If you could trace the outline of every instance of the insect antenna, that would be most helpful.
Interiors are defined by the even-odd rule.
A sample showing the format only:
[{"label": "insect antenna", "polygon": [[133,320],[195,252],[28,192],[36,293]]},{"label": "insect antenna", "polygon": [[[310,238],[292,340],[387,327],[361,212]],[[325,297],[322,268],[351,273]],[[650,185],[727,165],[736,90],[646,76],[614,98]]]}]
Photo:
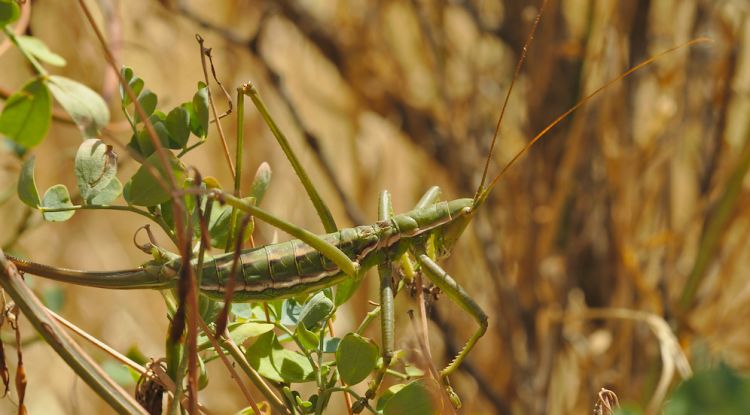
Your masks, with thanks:
[{"label": "insect antenna", "polygon": [[[475,197],[475,208],[483,202],[501,178],[512,165],[549,131],[572,113],[588,101],[612,85],[617,82],[666,55],[682,48],[691,46],[699,43],[712,42],[711,38],[703,37],[699,37],[665,50],[642,61],[616,77],[611,79],[584,97],[569,109],[560,115],[532,138],[503,168],[490,182],[485,188],[484,185],[485,177],[484,177]],[[493,147],[497,136],[497,131],[493,141]],[[503,112],[505,108],[503,105]]]},{"label": "insect antenna", "polygon": [[491,144],[489,149],[480,183],[475,193],[474,198],[475,201],[474,206],[478,206],[484,199],[487,193],[484,188],[490,163],[499,134],[499,130],[514,86],[517,80],[526,57],[528,48],[532,41],[536,32],[537,27],[540,21],[548,0],[543,1],[536,16],[522,48],[521,53],[515,68],[513,77],[501,108]]}]

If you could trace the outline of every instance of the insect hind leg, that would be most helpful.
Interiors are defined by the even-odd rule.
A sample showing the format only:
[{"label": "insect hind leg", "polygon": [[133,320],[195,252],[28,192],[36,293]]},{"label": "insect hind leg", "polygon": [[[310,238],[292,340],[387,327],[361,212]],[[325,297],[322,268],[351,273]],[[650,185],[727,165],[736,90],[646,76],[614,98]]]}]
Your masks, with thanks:
[{"label": "insect hind leg", "polygon": [[441,377],[448,388],[448,392],[451,399],[458,407],[461,402],[448,385],[447,376],[455,371],[470,352],[477,342],[485,333],[488,327],[488,317],[482,309],[460,285],[444,270],[425,253],[421,253],[416,256],[417,261],[425,275],[453,301],[472,316],[479,326],[477,330],[469,339],[466,344],[454,358],[440,373]]}]

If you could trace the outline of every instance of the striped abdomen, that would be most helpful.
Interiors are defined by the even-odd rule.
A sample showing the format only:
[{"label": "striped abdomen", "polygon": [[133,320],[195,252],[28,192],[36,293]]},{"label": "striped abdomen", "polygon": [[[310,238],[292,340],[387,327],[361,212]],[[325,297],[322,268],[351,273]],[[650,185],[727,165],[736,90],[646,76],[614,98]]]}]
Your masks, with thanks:
[{"label": "striped abdomen", "polygon": [[[316,250],[300,240],[290,241],[266,246],[244,251],[240,256],[233,301],[268,300],[288,297],[302,293],[314,291],[337,284],[347,277],[335,264]],[[345,229],[322,237],[340,249],[351,259],[358,262],[365,268],[370,264],[364,263],[366,258],[386,246],[380,242],[394,231],[388,222]],[[208,296],[223,298],[226,284],[231,272],[233,254],[229,253],[215,258],[204,265],[200,290]]]}]

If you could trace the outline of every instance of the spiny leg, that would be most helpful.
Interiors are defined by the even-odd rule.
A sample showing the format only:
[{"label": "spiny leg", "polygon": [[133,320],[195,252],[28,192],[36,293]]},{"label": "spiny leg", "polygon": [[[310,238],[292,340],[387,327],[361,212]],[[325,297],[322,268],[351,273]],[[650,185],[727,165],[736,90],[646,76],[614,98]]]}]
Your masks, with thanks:
[{"label": "spiny leg", "polygon": [[[400,263],[405,272],[412,270],[408,273],[413,275],[414,265],[405,253],[400,259],[394,259],[394,262],[389,261],[382,263],[378,266],[380,281],[380,303],[383,365],[368,389],[366,397],[371,400],[377,391],[390,364],[395,346],[395,331],[394,327],[395,315],[393,303],[394,299],[393,274],[394,264]],[[390,219],[393,214],[390,192],[384,190],[379,198],[378,221],[384,221]],[[415,209],[421,209],[436,203],[439,199],[441,192],[439,187],[433,186],[425,193],[417,204]]]},{"label": "spiny leg", "polygon": [[479,325],[478,330],[472,335],[463,348],[455,357],[440,373],[447,388],[449,394],[454,403],[460,405],[460,401],[448,384],[447,377],[457,369],[469,353],[476,343],[486,332],[488,325],[488,317],[482,309],[460,285],[444,270],[427,255],[424,253],[418,253],[416,258],[426,276],[448,296],[453,301],[472,316],[476,320]]}]

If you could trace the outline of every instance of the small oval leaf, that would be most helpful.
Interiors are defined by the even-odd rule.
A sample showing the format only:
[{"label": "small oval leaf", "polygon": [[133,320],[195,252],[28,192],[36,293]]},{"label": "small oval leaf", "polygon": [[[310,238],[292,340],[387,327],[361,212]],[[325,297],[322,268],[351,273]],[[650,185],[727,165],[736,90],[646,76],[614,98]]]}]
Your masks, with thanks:
[{"label": "small oval leaf", "polygon": [[372,372],[376,365],[378,356],[378,348],[371,339],[365,338],[355,333],[349,333],[343,338],[338,346],[336,353],[338,371],[342,380],[349,385],[354,385],[362,381]]},{"label": "small oval leaf", "polygon": [[37,188],[35,182],[34,174],[35,156],[33,155],[23,162],[17,187],[17,192],[20,200],[27,205],[33,208],[37,208],[41,203]]},{"label": "small oval leaf", "polygon": [[209,123],[209,110],[208,87],[201,82],[198,90],[195,94],[192,101],[192,108],[197,118],[197,120],[201,130],[199,136],[205,138],[207,135]]},{"label": "small oval leaf", "polygon": [[[160,161],[159,154],[155,153],[150,156],[144,161],[144,165],[149,165],[156,168],[159,174],[160,178],[155,178],[146,166],[141,166],[128,183],[125,192],[126,200],[129,204],[141,206],[154,206],[170,200],[170,194],[160,185],[159,180],[163,181],[167,186],[170,182]],[[170,164],[170,174],[174,175],[176,183],[181,187],[185,179],[185,169],[180,162],[172,153],[168,153],[168,160]]]},{"label": "small oval leaf", "polygon": [[319,336],[315,333],[307,329],[304,324],[298,324],[295,330],[295,335],[302,345],[306,350],[317,350],[319,345]]},{"label": "small oval leaf", "polygon": [[7,100],[0,116],[0,132],[25,148],[30,148],[39,144],[47,133],[51,120],[51,113],[52,107],[51,96],[47,87],[41,79],[35,79],[23,86],[21,90],[11,95]]},{"label": "small oval leaf", "polygon": [[81,130],[85,138],[93,138],[97,136],[100,129],[106,126],[109,121],[110,115],[107,105],[99,94],[88,87],[78,82],[68,78],[55,75],[50,75],[48,83],[50,90],[57,101],[71,117]]},{"label": "small oval leaf", "polygon": [[334,307],[333,303],[323,292],[319,292],[309,299],[304,305],[300,313],[299,318],[300,322],[305,325],[306,328],[311,329],[319,326],[330,314]]},{"label": "small oval leaf", "polygon": [[[126,66],[122,66],[121,73],[123,77],[130,87],[136,97],[138,97],[142,90],[144,86],[144,81],[140,78],[134,74],[132,68]],[[122,86],[121,84],[119,89],[123,108],[128,105],[132,102]]]},{"label": "small oval leaf", "polygon": [[[150,90],[146,89],[141,92],[138,96],[138,100],[147,117],[150,117],[154,112],[156,108],[158,102],[158,98],[156,94]],[[135,118],[136,122],[140,122],[141,119],[137,110],[135,113],[136,114]]]},{"label": "small oval leaf", "polygon": [[184,148],[187,144],[190,133],[190,115],[188,110],[183,107],[176,107],[169,112],[166,119],[166,126],[169,132],[171,138],[177,146],[177,148]]},{"label": "small oval leaf", "polygon": [[17,40],[20,47],[28,53],[40,60],[54,66],[63,66],[67,63],[64,58],[51,51],[44,42],[37,38],[30,36],[20,35],[22,36],[17,36]]},{"label": "small oval leaf", "polygon": [[[44,194],[42,201],[42,207],[54,209],[73,207],[68,190],[65,185],[60,184],[50,187]],[[43,216],[45,220],[53,222],[62,222],[71,218],[75,212],[74,210],[62,210],[64,211],[48,212],[43,212]]]},{"label": "small oval leaf", "polygon": [[260,205],[265,193],[269,186],[272,175],[272,172],[270,166],[267,162],[262,162],[257,169],[249,192],[249,196],[254,197],[256,201],[256,205]]},{"label": "small oval leaf", "polygon": [[383,407],[383,415],[431,415],[437,413],[434,404],[434,400],[427,387],[422,380],[416,380],[404,386],[389,398]]}]

